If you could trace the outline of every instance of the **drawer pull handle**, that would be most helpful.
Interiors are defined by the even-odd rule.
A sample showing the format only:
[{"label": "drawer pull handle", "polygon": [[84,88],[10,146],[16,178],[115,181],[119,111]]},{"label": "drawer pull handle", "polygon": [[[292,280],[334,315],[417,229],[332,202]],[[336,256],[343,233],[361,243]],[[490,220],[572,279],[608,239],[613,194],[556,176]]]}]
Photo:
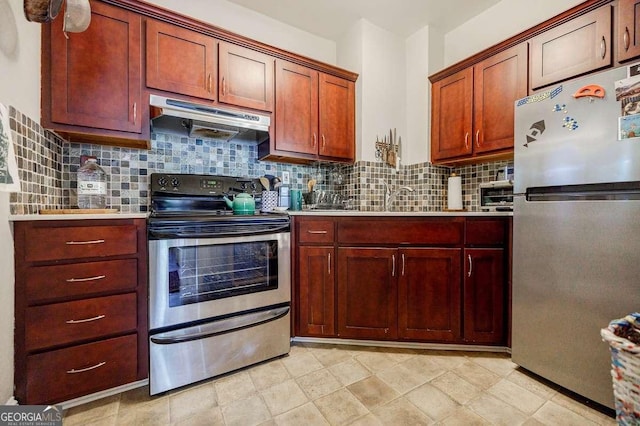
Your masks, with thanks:
[{"label": "drawer pull handle", "polygon": [[67,245],[80,245],[99,244],[103,243],[106,241],[103,239],[98,239],[100,240],[80,241],[68,241],[64,243]]},{"label": "drawer pull handle", "polygon": [[101,275],[97,276],[84,278],[74,278],[66,279],[66,282],[72,283],[75,282],[82,282],[93,281],[102,279],[106,277],[105,275]]},{"label": "drawer pull handle", "polygon": [[331,275],[331,253],[328,253],[328,275]]},{"label": "drawer pull handle", "polygon": [[101,315],[94,317],[85,319],[77,320],[67,320],[66,323],[69,324],[76,324],[88,322],[95,321],[102,319],[106,317],[105,315]]},{"label": "drawer pull handle", "polygon": [[392,277],[395,277],[395,255],[392,255]]},{"label": "drawer pull handle", "polygon": [[469,266],[468,277],[471,277],[473,268],[472,258],[471,255],[468,255]]},{"label": "drawer pull handle", "polygon": [[90,367],[85,368],[81,369],[75,369],[67,370],[66,373],[69,374],[74,374],[86,372],[103,366],[107,363],[105,362],[101,362],[97,364]]},{"label": "drawer pull handle", "polygon": [[464,139],[465,149],[469,150],[467,149],[469,149],[468,141],[469,135],[468,131],[466,134],[465,132],[465,141]]},{"label": "drawer pull handle", "polygon": [[601,59],[605,59],[606,53],[607,50],[605,37],[603,36],[601,40]]},{"label": "drawer pull handle", "polygon": [[625,31],[623,35],[623,44],[625,51],[625,52],[629,50],[630,44],[630,32],[628,27],[625,27]]},{"label": "drawer pull handle", "polygon": [[308,230],[307,232],[310,234],[327,234],[328,231],[326,230]]}]

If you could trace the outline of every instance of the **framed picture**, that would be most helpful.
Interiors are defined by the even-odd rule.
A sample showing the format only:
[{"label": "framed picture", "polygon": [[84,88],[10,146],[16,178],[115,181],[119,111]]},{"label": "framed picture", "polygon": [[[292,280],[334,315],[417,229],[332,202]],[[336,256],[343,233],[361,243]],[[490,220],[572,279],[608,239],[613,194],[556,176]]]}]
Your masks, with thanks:
[{"label": "framed picture", "polygon": [[619,117],[619,140],[629,139],[634,138],[640,138],[640,114],[634,114],[636,115],[631,115]]}]

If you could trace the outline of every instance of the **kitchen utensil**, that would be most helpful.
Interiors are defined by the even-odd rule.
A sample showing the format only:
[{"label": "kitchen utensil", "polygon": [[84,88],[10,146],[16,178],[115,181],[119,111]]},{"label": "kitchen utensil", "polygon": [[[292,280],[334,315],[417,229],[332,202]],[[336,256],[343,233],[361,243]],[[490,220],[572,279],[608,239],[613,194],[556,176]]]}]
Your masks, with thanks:
[{"label": "kitchen utensil", "polygon": [[310,193],[313,192],[314,187],[316,184],[316,180],[314,179],[310,179],[307,184],[308,190]]},{"label": "kitchen utensil", "polygon": [[83,32],[88,28],[91,21],[91,10],[89,0],[66,0],[66,6],[63,24],[63,30],[65,33],[70,32]]},{"label": "kitchen utensil", "polygon": [[24,0],[23,7],[25,16],[28,21],[35,22],[44,23],[52,21],[58,14],[61,8],[63,0]]},{"label": "kitchen utensil", "polygon": [[271,187],[269,180],[267,177],[260,177],[259,179],[265,191],[270,191]]},{"label": "kitchen utensil", "polygon": [[282,182],[280,178],[278,177],[274,177],[273,182],[272,184],[274,189],[277,189],[281,187],[282,186]]},{"label": "kitchen utensil", "polygon": [[226,203],[228,207],[232,208],[234,215],[251,215],[255,214],[255,200],[250,194],[246,193],[240,193],[234,196],[234,200],[232,201],[225,196],[223,198]]},{"label": "kitchen utensil", "polygon": [[262,205],[261,212],[270,212],[277,207],[278,201],[278,191],[262,191]]}]

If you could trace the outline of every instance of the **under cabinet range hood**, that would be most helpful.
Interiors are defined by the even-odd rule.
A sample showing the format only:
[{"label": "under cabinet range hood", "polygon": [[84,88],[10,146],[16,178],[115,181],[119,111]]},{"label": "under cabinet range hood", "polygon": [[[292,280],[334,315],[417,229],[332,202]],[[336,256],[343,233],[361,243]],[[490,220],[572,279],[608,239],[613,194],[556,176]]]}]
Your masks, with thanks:
[{"label": "under cabinet range hood", "polygon": [[269,138],[270,116],[261,114],[201,104],[155,95],[150,95],[151,117],[151,127],[153,132],[169,132],[196,138],[217,139],[260,143]]}]

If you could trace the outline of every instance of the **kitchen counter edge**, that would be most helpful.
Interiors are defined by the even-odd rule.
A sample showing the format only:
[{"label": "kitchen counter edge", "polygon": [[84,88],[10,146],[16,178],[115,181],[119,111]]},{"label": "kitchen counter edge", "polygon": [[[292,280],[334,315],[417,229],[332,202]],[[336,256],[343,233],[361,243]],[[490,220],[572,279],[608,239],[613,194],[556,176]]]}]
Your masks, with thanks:
[{"label": "kitchen counter edge", "polygon": [[417,212],[386,212],[343,210],[304,210],[300,211],[289,211],[290,216],[352,216],[395,217],[454,217],[461,216],[470,217],[477,216],[500,217],[506,217],[513,216],[513,212],[493,212],[439,211]]},{"label": "kitchen counter edge", "polygon": [[60,220],[82,220],[105,219],[146,219],[150,213],[144,212],[139,212],[137,213],[114,213],[98,214],[100,213],[92,214],[40,214],[18,215],[9,215],[9,222],[26,221]]}]

